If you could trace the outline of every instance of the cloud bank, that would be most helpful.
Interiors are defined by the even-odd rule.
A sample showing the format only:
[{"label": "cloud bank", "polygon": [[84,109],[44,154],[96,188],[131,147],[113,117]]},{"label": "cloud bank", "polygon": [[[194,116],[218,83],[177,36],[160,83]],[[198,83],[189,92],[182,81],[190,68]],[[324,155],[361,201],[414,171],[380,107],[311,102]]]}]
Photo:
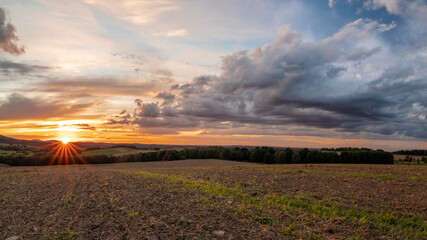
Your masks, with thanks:
[{"label": "cloud bank", "polygon": [[0,103],[0,120],[7,120],[30,119],[44,119],[54,117],[69,116],[85,110],[91,107],[94,103],[69,103],[62,101],[50,101],[45,99],[39,98],[29,98],[17,93],[13,93],[4,101]]},{"label": "cloud bank", "polygon": [[278,30],[276,38],[273,42],[249,51],[239,51],[222,58],[221,74],[195,77],[191,83],[170,86],[171,90],[157,95],[159,102],[145,103],[137,98],[136,102],[137,108],[132,116],[128,114],[118,119],[112,119],[110,123],[135,123],[147,132],[156,129],[170,129],[170,134],[182,130],[198,130],[203,129],[207,132],[239,133],[256,128],[255,134],[290,133],[290,129],[298,129],[299,133],[330,130],[336,134],[357,134],[361,132],[385,135],[398,135],[404,137],[427,138],[426,114],[427,110],[427,82],[425,78],[427,72],[426,61],[426,47],[421,47],[419,55],[413,52],[391,53],[387,46],[381,41],[381,34],[393,27],[368,19],[359,19],[346,25],[332,36],[317,43],[304,42],[302,37],[288,25],[283,26]]}]

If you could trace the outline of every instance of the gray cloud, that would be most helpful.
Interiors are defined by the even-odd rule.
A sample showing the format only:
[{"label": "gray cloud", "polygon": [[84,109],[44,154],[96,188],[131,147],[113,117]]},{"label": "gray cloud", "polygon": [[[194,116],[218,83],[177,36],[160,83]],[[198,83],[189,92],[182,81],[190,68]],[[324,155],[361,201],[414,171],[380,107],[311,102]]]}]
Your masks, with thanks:
[{"label": "gray cloud", "polygon": [[136,116],[141,117],[145,117],[154,118],[159,117],[160,113],[158,103],[143,103],[142,100],[138,99],[136,99],[135,102],[137,104],[138,108],[136,112],[135,111]]},{"label": "gray cloud", "polygon": [[10,54],[15,55],[20,55],[24,53],[25,53],[25,47],[23,46],[18,46],[17,41],[18,41],[18,37],[16,35],[16,29],[7,19],[5,10],[2,8],[0,8],[0,48],[4,51]]},{"label": "gray cloud", "polygon": [[31,91],[36,90],[36,91],[64,93],[70,94],[91,95],[131,95],[136,96],[153,91],[153,89],[160,88],[164,84],[166,84],[164,80],[160,79],[153,79],[149,81],[142,81],[139,79],[121,79],[110,77],[91,78],[89,77],[80,77],[68,78],[65,77],[61,78],[47,78],[44,82],[32,84],[30,89]]},{"label": "gray cloud", "polygon": [[327,71],[326,75],[330,78],[335,78],[342,72],[347,71],[347,67],[340,67],[334,66],[330,66],[328,70]]},{"label": "gray cloud", "polygon": [[13,93],[4,101],[0,103],[0,120],[30,119],[42,119],[52,117],[69,116],[78,112],[84,111],[93,104],[87,103],[79,103],[69,104],[65,102],[61,101],[49,101],[39,98],[28,98],[22,95],[17,93]]},{"label": "gray cloud", "polygon": [[[327,129],[334,134],[349,136],[356,134],[391,135],[405,137],[427,138],[427,128],[425,121],[427,106],[426,57],[422,55],[394,59],[388,68],[370,70],[375,72],[370,79],[361,79],[354,74],[363,67],[371,66],[367,59],[374,54],[382,54],[383,45],[366,51],[362,46],[379,38],[383,31],[379,23],[371,20],[361,19],[345,25],[340,31],[316,44],[304,42],[299,35],[288,26],[281,27],[274,42],[257,48],[253,51],[240,51],[223,57],[220,76],[201,76],[194,78],[192,82],[173,85],[169,91],[156,95],[163,103],[143,103],[138,98],[136,112],[129,120],[144,129],[153,128],[170,129],[171,133],[180,130],[198,130],[203,129],[210,133],[221,132],[244,132],[250,129],[263,129],[264,134],[285,133],[287,128],[309,129],[310,135],[316,135],[314,128],[322,135]],[[384,59],[389,60],[388,55],[381,55]]]},{"label": "gray cloud", "polygon": [[156,98],[162,99],[163,101],[162,107],[164,105],[168,105],[172,103],[175,99],[175,95],[171,93],[167,92],[162,92],[158,94],[157,93]]},{"label": "gray cloud", "polygon": [[0,69],[3,73],[3,74],[7,75],[13,72],[21,74],[26,74],[34,72],[44,71],[52,69],[51,67],[35,65],[31,65],[23,63],[18,63],[7,61],[0,61]]},{"label": "gray cloud", "polygon": [[347,60],[355,61],[362,60],[363,60],[373,55],[382,51],[382,47],[376,47],[370,50],[365,50],[364,48],[360,48],[356,49],[351,54],[347,56]]}]

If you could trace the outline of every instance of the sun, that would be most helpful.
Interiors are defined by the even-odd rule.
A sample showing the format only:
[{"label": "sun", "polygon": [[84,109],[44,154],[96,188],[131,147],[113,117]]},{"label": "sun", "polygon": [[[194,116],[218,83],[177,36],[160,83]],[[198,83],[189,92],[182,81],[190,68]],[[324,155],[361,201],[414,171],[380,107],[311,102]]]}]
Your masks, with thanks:
[{"label": "sun", "polygon": [[43,157],[51,157],[48,165],[53,165],[55,164],[60,165],[79,164],[83,164],[87,163],[83,157],[80,154],[83,150],[72,142],[70,137],[64,137],[56,139],[59,141],[53,141],[45,146],[50,149]]},{"label": "sun", "polygon": [[70,142],[71,138],[67,137],[62,137],[64,138],[58,139],[64,144],[66,144]]}]

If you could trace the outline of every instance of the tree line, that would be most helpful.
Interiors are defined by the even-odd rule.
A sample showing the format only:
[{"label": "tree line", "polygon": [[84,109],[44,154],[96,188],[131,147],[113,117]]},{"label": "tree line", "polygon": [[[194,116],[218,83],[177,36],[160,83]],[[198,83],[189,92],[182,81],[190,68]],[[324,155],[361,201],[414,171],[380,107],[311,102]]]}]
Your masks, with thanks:
[{"label": "tree line", "polygon": [[427,156],[427,150],[424,150],[417,149],[413,150],[401,150],[393,152],[396,154],[407,155],[412,155]]},{"label": "tree line", "polygon": [[[76,155],[68,156],[68,164],[74,163],[79,164],[87,163],[91,164],[112,163],[133,162],[166,161],[180,160],[185,159],[218,159],[268,164],[327,163],[345,163],[380,164],[393,164],[394,161],[392,153],[385,152],[381,150],[362,150],[344,151],[339,154],[336,152],[328,152],[316,150],[310,150],[306,148],[297,150],[289,148],[283,149],[277,149],[270,147],[257,147],[252,149],[235,147],[236,148],[218,147],[198,147],[194,148],[187,148],[180,150],[161,150],[121,156],[104,155],[86,156],[83,161]],[[47,156],[39,154],[32,156],[0,156],[0,163],[17,166],[28,165],[33,165],[66,164],[64,159],[52,161],[53,156],[49,155]]]},{"label": "tree line", "polygon": [[[374,151],[373,149],[362,147],[363,148],[353,147],[339,147],[337,148],[321,148],[322,151],[335,151],[339,152],[346,151]],[[376,150],[378,151],[382,151],[384,150],[378,149]]]}]

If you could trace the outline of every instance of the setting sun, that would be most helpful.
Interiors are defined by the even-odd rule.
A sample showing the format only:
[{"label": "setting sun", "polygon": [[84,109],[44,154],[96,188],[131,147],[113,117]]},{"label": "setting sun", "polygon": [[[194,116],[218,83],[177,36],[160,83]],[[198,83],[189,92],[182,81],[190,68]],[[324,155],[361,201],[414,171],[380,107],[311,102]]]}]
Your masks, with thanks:
[{"label": "setting sun", "polygon": [[66,144],[70,142],[71,138],[67,137],[62,137],[64,138],[58,139],[64,144]]}]

